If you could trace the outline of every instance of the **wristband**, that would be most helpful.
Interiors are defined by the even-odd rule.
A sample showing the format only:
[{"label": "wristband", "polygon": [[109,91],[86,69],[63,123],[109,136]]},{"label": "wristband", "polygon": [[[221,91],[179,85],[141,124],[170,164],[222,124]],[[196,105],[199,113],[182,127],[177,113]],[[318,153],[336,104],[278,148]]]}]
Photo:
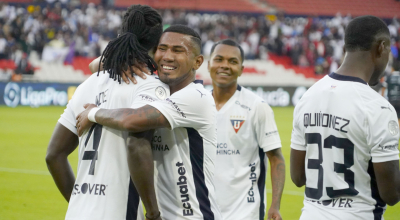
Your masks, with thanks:
[{"label": "wristband", "polygon": [[100,110],[100,108],[96,107],[92,109],[91,109],[88,115],[88,120],[92,122],[97,123],[95,119],[95,115],[98,110]]}]

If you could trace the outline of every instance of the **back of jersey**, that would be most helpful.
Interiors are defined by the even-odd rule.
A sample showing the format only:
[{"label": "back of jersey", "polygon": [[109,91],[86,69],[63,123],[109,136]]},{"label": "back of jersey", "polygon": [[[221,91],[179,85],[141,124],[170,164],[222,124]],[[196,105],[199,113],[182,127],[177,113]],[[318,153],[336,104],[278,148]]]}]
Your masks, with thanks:
[{"label": "back of jersey", "polygon": [[379,196],[373,170],[372,163],[399,160],[397,147],[399,138],[397,117],[395,111],[386,100],[368,86],[365,82],[358,78],[332,73],[326,76],[309,89],[295,108],[291,147],[296,150],[306,151],[305,169],[306,175],[306,183],[304,207],[301,219],[374,219],[374,217],[382,216],[386,206]]},{"label": "back of jersey", "polygon": [[[77,176],[67,212],[66,219],[103,219],[101,220],[143,219],[142,209],[136,189],[131,181],[127,162],[126,145],[127,132],[124,132],[103,126],[95,123],[88,132],[80,138],[79,151],[79,160]],[[118,108],[138,108],[151,102],[161,98],[166,98],[169,93],[169,88],[154,77],[150,77],[146,80],[138,79],[138,84],[120,84],[109,78],[109,74],[101,74],[97,77],[95,73],[89,79],[79,86],[61,118],[59,122],[66,121],[72,121],[83,110],[82,106],[86,103],[94,103],[98,106],[105,109]],[[163,94],[156,95],[157,90]]]}]

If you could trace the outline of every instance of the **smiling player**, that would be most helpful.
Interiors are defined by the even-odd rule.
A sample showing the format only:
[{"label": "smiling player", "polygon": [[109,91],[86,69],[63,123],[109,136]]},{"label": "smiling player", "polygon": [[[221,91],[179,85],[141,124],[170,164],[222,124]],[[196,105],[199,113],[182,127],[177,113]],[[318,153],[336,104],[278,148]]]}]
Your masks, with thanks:
[{"label": "smiling player", "polygon": [[[212,79],[213,87],[212,94],[215,100],[217,109],[217,131],[218,139],[215,182],[216,186],[217,200],[225,219],[236,220],[246,219],[251,220],[263,220],[265,215],[270,219],[281,220],[282,218],[279,211],[281,198],[285,180],[285,165],[281,150],[281,144],[272,109],[259,97],[252,92],[237,84],[237,79],[241,76],[243,69],[243,50],[235,41],[229,39],[218,42],[212,47],[210,60],[207,65]],[[267,165],[267,158],[269,159],[271,167],[272,195],[272,202],[267,213],[265,185]]]}]

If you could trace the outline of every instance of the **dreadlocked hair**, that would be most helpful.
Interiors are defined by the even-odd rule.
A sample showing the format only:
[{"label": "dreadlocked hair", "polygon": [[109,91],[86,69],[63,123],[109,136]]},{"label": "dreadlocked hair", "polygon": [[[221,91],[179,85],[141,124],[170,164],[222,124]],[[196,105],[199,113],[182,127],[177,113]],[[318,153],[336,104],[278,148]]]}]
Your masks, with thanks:
[{"label": "dreadlocked hair", "polygon": [[121,33],[117,38],[110,41],[101,56],[99,66],[100,71],[100,65],[103,65],[103,69],[109,73],[109,77],[121,83],[121,73],[129,69],[133,75],[132,65],[139,63],[145,63],[152,73],[157,70],[157,65],[153,59],[148,55],[148,51],[157,45],[162,33],[162,18],[159,13],[149,6],[143,5],[133,5],[129,7],[124,15],[121,29]]}]

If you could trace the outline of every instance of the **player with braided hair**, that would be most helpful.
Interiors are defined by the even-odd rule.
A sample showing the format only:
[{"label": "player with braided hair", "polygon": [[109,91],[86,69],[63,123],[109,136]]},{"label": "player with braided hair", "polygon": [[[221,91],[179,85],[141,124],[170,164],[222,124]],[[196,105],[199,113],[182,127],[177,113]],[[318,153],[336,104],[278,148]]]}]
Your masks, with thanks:
[{"label": "player with braided hair", "polygon": [[[129,7],[123,19],[120,36],[109,43],[98,62],[102,64],[103,74],[94,74],[79,86],[57,124],[47,150],[46,161],[54,180],[60,191],[69,203],[66,219],[71,220],[93,219],[104,220],[114,220],[121,219],[144,220],[143,209],[140,203],[139,194],[147,211],[146,220],[161,220],[154,188],[154,166],[152,160],[144,160],[139,157],[132,156],[132,150],[128,149],[128,143],[134,151],[139,150],[141,155],[152,157],[150,144],[153,131],[132,134],[95,124],[80,140],[77,135],[76,116],[84,110],[83,105],[89,102],[95,102],[97,106],[108,109],[117,108],[138,108],[158,99],[165,99],[169,94],[169,87],[154,76],[149,76],[147,80],[137,78],[138,84],[134,86],[121,83],[121,74],[134,64],[144,63],[152,72],[158,67],[148,54],[149,50],[156,46],[162,33],[162,18],[155,10],[148,6],[134,5]],[[79,162],[76,180],[67,158],[69,154],[75,150],[79,143]]]},{"label": "player with braided hair", "polygon": [[161,24],[162,20],[161,16],[152,8],[148,6],[134,5],[129,7],[125,15],[124,16],[120,35],[115,39],[109,42],[101,56],[99,64],[99,72],[101,63],[103,63],[102,69],[106,70],[109,73],[110,77],[121,82],[121,73],[129,67],[132,74],[133,72],[132,66],[133,66],[135,62],[146,64],[150,71],[152,72],[157,70],[157,66],[152,58],[148,55],[148,51],[157,44],[162,32]]}]

